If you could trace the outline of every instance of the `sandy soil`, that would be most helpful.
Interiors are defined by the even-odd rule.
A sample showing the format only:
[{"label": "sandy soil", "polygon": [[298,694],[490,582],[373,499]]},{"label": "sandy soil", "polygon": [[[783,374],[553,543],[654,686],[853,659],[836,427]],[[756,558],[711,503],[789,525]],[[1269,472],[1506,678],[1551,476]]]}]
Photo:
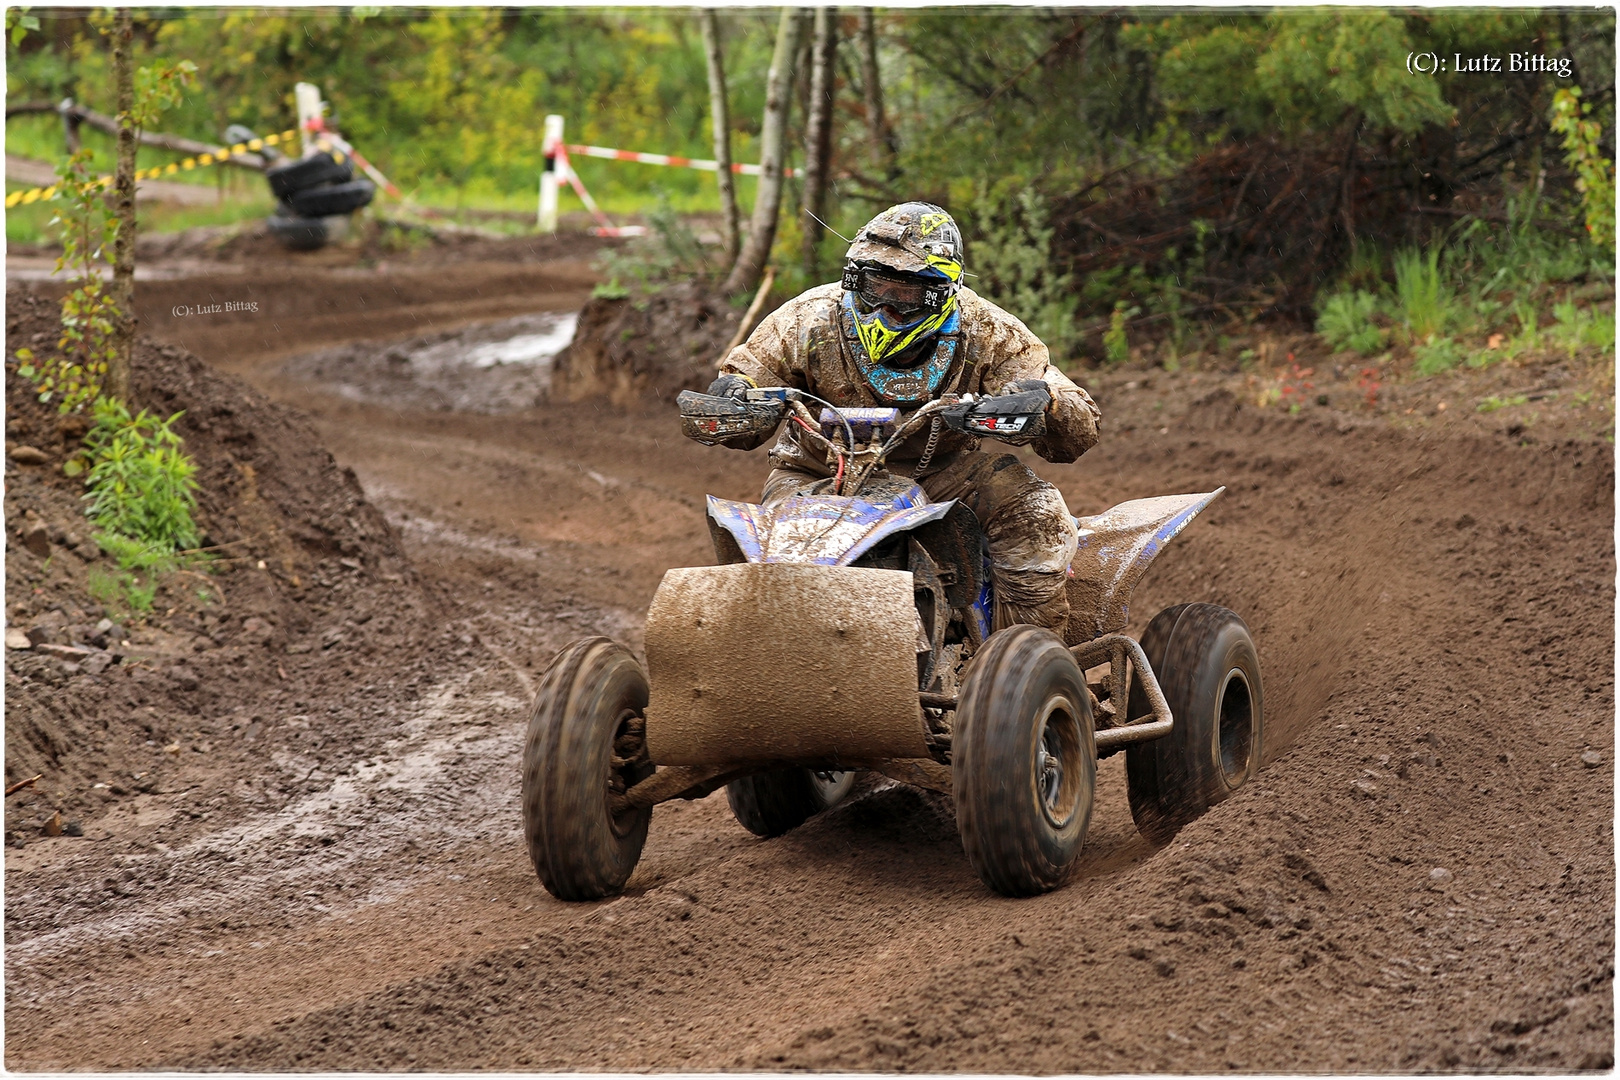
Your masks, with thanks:
[{"label": "sandy soil", "polygon": [[[344,395],[297,354],[579,306],[589,275],[577,250],[549,260],[463,260],[396,268],[304,264],[142,286],[144,327],[299,410],[386,521],[410,569],[320,599],[329,614],[273,641],[252,671],[286,669],[274,692],[193,657],[192,694],[159,657],[151,693],[188,749],[158,785],[76,803],[86,836],[41,838],[34,824],[50,800],[8,798],[6,884],[6,1066],[12,1070],[198,1068],[245,1070],[783,1070],[1035,1072],[1559,1071],[1613,1067],[1614,450],[1546,420],[1533,438],[1474,422],[1399,422],[1329,405],[1291,416],[1245,403],[1229,378],[1116,373],[1093,380],[1106,421],[1103,444],[1072,466],[1037,465],[1081,514],[1145,494],[1229,489],[1160,559],[1131,607],[1134,631],[1171,602],[1214,601],[1242,613],[1259,643],[1269,714],[1267,765],[1255,783],[1155,850],[1131,826],[1120,758],[1104,761],[1088,850],[1071,885],[1016,902],[989,894],[964,860],[948,801],[885,781],[785,837],[761,842],[732,821],[723,796],[657,808],[645,857],[620,900],[567,906],[545,894],[523,854],[517,799],[517,758],[530,695],[552,652],[579,634],[606,633],[637,647],[646,604],[665,568],[711,561],[701,499],[755,495],[765,459],[684,442],[666,406],[550,402],[490,415]],[[231,300],[247,277],[264,301],[259,314],[163,320],[164,309],[212,289]],[[52,660],[8,654],[8,698],[35,665],[40,695]],[[344,616],[392,597],[403,606],[390,629]],[[329,626],[347,633],[334,654],[319,647]],[[93,779],[81,761],[60,790]]]}]

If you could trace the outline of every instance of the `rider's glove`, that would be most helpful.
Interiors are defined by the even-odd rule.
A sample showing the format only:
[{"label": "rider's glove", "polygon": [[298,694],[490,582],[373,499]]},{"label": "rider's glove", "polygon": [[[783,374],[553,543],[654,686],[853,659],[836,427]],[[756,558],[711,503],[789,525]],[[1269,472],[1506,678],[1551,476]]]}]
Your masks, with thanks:
[{"label": "rider's glove", "polygon": [[1050,388],[1044,379],[1036,378],[1023,378],[1012,380],[1001,389],[1000,396],[1040,391],[1044,394],[1046,404],[1050,405],[1051,397]]},{"label": "rider's glove", "polygon": [[722,374],[710,386],[707,392],[710,396],[732,397],[741,400],[749,389],[754,389],[758,385],[747,377],[739,374]]}]

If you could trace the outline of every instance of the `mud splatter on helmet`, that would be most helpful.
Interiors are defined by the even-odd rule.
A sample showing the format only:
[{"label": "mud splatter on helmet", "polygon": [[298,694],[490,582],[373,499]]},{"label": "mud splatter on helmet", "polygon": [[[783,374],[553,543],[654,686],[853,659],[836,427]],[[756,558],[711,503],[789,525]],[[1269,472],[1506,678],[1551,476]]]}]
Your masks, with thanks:
[{"label": "mud splatter on helmet", "polygon": [[848,251],[843,274],[846,309],[853,318],[856,332],[865,360],[880,367],[942,330],[955,314],[963,267],[963,246],[960,231],[951,216],[940,207],[925,202],[908,202],[887,209],[867,223],[857,234]]}]

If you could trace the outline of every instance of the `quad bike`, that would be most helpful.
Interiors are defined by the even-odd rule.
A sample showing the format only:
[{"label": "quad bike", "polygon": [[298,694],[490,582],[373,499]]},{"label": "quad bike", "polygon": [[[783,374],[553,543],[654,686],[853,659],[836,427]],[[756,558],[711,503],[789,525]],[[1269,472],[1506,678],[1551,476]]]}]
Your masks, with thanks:
[{"label": "quad bike", "polygon": [[678,399],[685,434],[709,445],[790,420],[827,453],[834,477],[766,506],[708,498],[708,520],[718,565],[669,569],[646,616],[646,671],[628,649],[602,636],[575,641],[556,656],[538,691],[522,760],[522,805],[527,848],[542,883],[558,899],[587,901],[620,892],[641,855],[654,804],[702,797],[724,786],[737,821],[761,837],[782,834],[842,799],[861,768],[952,796],[967,859],[990,889],[1015,897],[1060,886],[1081,849],[1091,815],[1097,759],[1124,750],[1132,815],[1141,833],[1158,843],[1245,783],[1259,768],[1263,721],[1261,678],[1254,642],[1237,614],[1210,604],[1180,604],[1157,614],[1138,642],[1125,635],[1130,594],[1160,549],[1223,491],[1128,501],[1078,523],[1080,541],[1067,588],[1072,611],[1063,636],[1026,624],[991,632],[992,590],[983,531],[961,502],[930,502],[919,486],[882,468],[888,455],[933,418],[972,436],[1039,435],[1044,429],[1044,393],[942,397],[903,421],[897,409],[825,409],[813,416],[802,391],[766,387],[738,399],[685,392]]}]

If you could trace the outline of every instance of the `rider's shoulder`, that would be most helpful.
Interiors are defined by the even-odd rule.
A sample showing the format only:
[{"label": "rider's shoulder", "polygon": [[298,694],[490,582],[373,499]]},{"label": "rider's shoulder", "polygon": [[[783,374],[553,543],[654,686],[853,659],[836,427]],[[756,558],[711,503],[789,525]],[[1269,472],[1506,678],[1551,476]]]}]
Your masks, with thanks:
[{"label": "rider's shoulder", "polygon": [[842,285],[838,281],[813,287],[787,301],[770,316],[779,324],[807,323],[818,321],[835,312],[842,294]]},{"label": "rider's shoulder", "polygon": [[963,286],[958,292],[958,302],[961,308],[963,329],[971,338],[980,336],[1011,341],[1034,336],[1021,320],[998,305]]}]

